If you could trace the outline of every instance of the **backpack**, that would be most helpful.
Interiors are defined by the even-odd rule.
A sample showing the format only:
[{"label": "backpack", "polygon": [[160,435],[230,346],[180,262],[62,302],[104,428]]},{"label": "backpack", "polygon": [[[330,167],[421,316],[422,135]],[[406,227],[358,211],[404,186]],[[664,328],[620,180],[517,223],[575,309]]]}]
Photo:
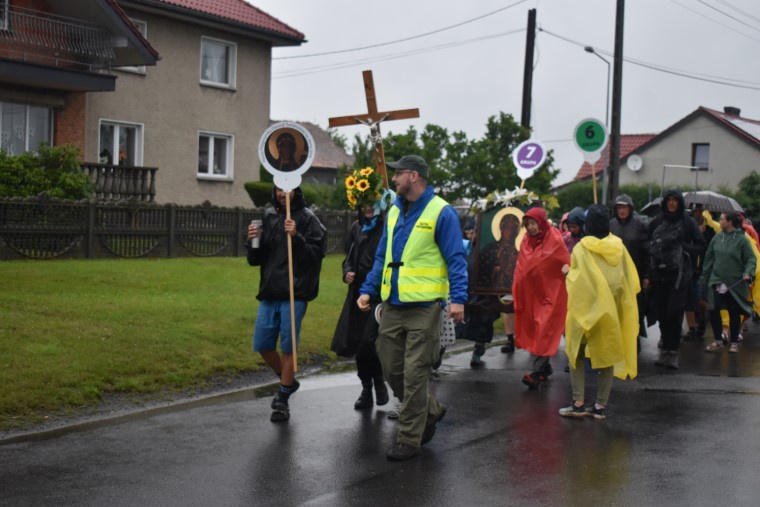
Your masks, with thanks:
[{"label": "backpack", "polygon": [[681,241],[684,235],[684,221],[680,220],[674,223],[663,220],[652,233],[652,237],[650,251],[651,265],[652,269],[664,273],[675,273],[680,272],[683,262],[684,253]]}]

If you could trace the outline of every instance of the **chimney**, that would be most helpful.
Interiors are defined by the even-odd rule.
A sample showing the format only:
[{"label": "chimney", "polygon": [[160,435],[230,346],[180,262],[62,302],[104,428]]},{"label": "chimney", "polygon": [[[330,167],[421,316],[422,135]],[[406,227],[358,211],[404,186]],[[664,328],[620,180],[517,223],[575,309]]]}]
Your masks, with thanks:
[{"label": "chimney", "polygon": [[739,117],[741,112],[742,111],[738,108],[733,106],[725,106],[724,108],[724,112],[726,115]]}]

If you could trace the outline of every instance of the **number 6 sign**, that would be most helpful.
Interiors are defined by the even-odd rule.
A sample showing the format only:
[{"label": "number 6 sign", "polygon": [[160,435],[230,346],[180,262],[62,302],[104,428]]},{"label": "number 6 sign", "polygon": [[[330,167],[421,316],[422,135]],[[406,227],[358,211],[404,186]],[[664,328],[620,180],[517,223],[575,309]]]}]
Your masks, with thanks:
[{"label": "number 6 sign", "polygon": [[582,153],[585,161],[592,165],[601,158],[601,153],[607,145],[609,137],[607,130],[603,123],[598,120],[591,118],[587,118],[578,123],[574,131],[574,139],[576,146]]},{"label": "number 6 sign", "polygon": [[512,153],[512,159],[517,171],[517,175],[523,180],[530,178],[543,164],[546,158],[546,151],[542,144],[535,140],[526,140],[517,147]]}]

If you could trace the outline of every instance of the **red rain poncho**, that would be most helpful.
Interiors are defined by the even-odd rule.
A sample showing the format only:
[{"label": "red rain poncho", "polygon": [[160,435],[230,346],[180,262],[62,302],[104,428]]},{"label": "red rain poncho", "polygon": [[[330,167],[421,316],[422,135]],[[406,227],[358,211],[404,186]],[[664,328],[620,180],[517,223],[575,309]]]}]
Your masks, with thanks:
[{"label": "red rain poncho", "polygon": [[515,346],[540,356],[553,356],[557,351],[564,328],[567,306],[567,294],[562,266],[570,263],[570,257],[560,232],[548,223],[545,211],[540,208],[532,208],[525,213],[525,218],[533,218],[538,223],[539,233],[535,236],[526,235],[521,245],[514,276],[513,291],[515,315]]}]

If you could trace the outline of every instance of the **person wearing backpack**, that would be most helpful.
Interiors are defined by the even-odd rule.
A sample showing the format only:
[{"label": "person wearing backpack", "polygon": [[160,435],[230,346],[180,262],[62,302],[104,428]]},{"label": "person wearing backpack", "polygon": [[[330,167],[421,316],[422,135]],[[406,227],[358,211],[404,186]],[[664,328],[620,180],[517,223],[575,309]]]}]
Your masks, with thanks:
[{"label": "person wearing backpack", "polygon": [[654,365],[678,370],[678,351],[680,346],[685,307],[691,284],[697,268],[697,260],[705,250],[705,241],[695,220],[686,213],[684,200],[680,191],[674,188],[669,190],[664,194],[661,204],[661,213],[650,222],[649,229],[651,238],[649,279],[642,280],[642,287],[651,284],[657,310],[657,314],[663,347]]}]

